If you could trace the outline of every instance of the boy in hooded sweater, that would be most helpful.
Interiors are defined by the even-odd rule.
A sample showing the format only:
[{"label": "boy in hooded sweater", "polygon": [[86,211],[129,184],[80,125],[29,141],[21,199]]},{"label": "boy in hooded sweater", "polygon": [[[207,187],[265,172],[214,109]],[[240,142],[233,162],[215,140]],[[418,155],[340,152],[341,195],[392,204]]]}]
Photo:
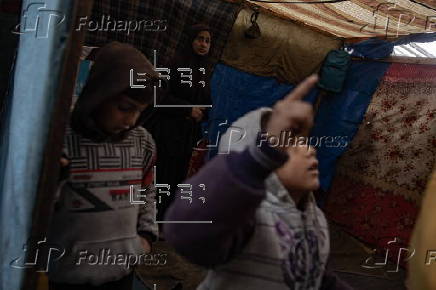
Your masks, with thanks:
[{"label": "boy in hooded sweater", "polygon": [[[170,220],[185,220],[204,221],[211,220],[212,224],[167,224],[164,228],[165,237],[180,253],[195,263],[212,268],[197,290],[219,290],[265,289],[272,290],[299,289],[350,289],[333,276],[327,275],[325,269],[329,252],[329,236],[327,222],[322,212],[316,205],[312,191],[319,187],[316,153],[311,147],[282,144],[275,147],[263,137],[262,131],[271,136],[279,137],[283,132],[291,132],[299,136],[307,136],[312,125],[312,107],[301,99],[317,81],[317,77],[310,77],[283,100],[278,102],[273,109],[262,108],[249,113],[235,122],[220,141],[220,153],[226,153],[229,145],[230,153],[218,156],[210,162],[196,175],[184,182],[193,185],[204,183],[207,190],[200,195],[206,196],[206,203],[202,204],[194,198],[192,204],[188,205],[179,197],[170,208],[166,218]],[[245,134],[241,140],[232,141],[232,127],[245,129]]]},{"label": "boy in hooded sweater", "polygon": [[[64,152],[69,161],[69,177],[61,183],[48,238],[51,243],[66,250],[60,259],[51,262],[49,270],[50,290],[79,289],[131,289],[133,266],[148,259],[145,255],[151,251],[151,242],[157,239],[158,229],[154,221],[154,211],[155,193],[152,183],[152,168],[156,158],[156,152],[154,142],[150,134],[140,126],[150,115],[153,105],[153,83],[158,81],[158,75],[144,55],[132,46],[116,42],[112,42],[99,50],[87,82],[72,112],[71,123],[67,126],[64,141]],[[130,69],[137,73],[146,73],[147,87],[139,89],[130,88]]]}]

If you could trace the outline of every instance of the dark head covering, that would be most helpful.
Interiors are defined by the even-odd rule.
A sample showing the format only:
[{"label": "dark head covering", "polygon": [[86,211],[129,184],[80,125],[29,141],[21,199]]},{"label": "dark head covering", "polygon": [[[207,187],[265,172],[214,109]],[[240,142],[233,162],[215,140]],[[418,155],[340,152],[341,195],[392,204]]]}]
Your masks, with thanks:
[{"label": "dark head covering", "polygon": [[[195,53],[192,49],[192,43],[199,33],[203,31],[208,31],[211,36],[211,39],[213,39],[213,34],[210,28],[207,24],[200,23],[191,26],[188,31],[188,46],[195,55]],[[209,56],[210,54],[210,50],[208,54]],[[211,47],[212,49],[212,44]]]},{"label": "dark head covering", "polygon": [[[71,127],[78,133],[85,137],[97,142],[111,140],[115,141],[120,140],[126,136],[128,132],[126,131],[114,136],[109,136],[98,128],[92,116],[98,106],[104,102],[118,96],[122,93],[126,93],[131,98],[141,103],[147,104],[151,104],[141,115],[135,127],[142,124],[151,115],[153,108],[153,86],[158,82],[159,78],[152,65],[142,53],[131,45],[117,42],[112,42],[99,49],[86,84],[76,104],[72,114]],[[134,89],[130,88],[130,70],[134,69],[134,75],[136,78],[137,73],[146,73],[145,77],[147,81],[141,83],[148,87],[141,89]]]},{"label": "dark head covering", "polygon": [[[187,40],[182,49],[179,50],[172,62],[171,66],[171,70],[176,75],[172,75],[170,81],[170,89],[172,94],[187,101],[191,104],[201,104],[199,105],[211,104],[210,95],[210,87],[209,85],[212,67],[212,63],[209,56],[211,52],[212,46],[208,54],[203,56],[195,53],[192,47],[192,43],[197,36],[202,31],[208,31],[211,35],[211,42],[213,45],[212,33],[209,26],[205,24],[196,24],[191,26],[187,32]],[[181,83],[180,73],[177,72],[177,68],[192,68],[192,79],[193,83],[192,87]],[[200,80],[206,83],[205,87],[199,84]],[[200,69],[205,68],[205,74]]]}]

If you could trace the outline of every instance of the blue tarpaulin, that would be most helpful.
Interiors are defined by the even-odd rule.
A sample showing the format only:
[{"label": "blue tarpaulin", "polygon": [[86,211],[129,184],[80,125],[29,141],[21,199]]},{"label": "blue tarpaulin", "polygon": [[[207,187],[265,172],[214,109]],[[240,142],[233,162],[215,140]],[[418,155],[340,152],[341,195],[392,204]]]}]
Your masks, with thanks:
[{"label": "blue tarpaulin", "polygon": [[[364,60],[366,61],[353,61],[348,71],[343,90],[341,93],[334,94],[325,96],[322,100],[315,119],[315,124],[311,135],[318,138],[325,137],[341,138],[347,142],[336,147],[324,142],[317,149],[317,156],[319,160],[319,165],[321,189],[327,193],[335,173],[336,163],[338,159],[347,149],[351,141],[357,132],[359,126],[363,119],[371,99],[390,64],[386,63]],[[370,39],[346,48],[352,55],[367,59],[377,59],[384,58],[392,54],[393,48],[393,44],[379,39]],[[318,203],[322,207],[327,197],[321,194],[318,198]]]},{"label": "blue tarpaulin", "polygon": [[[317,140],[328,137],[339,138],[340,142],[320,142],[317,147],[319,163],[321,189],[325,191],[329,189],[335,170],[337,160],[347,149],[349,144],[355,135],[362,120],[373,95],[381,79],[389,66],[389,63],[366,61],[353,61],[347,73],[343,91],[337,94],[331,94],[324,96],[320,104],[315,120],[315,125],[310,136]],[[208,128],[209,143],[215,144],[231,123],[244,114],[263,106],[271,106],[294,88],[294,85],[278,83],[274,78],[268,78],[253,75],[222,64],[217,64],[211,81],[212,89],[213,108],[210,113],[210,122]],[[372,39],[347,47],[353,55],[367,59],[375,59],[387,57],[392,53],[393,44],[382,40]],[[316,98],[317,90],[313,90],[306,100],[313,102]],[[216,154],[216,149],[212,149],[209,155],[210,158]],[[321,206],[325,196],[320,201]]]},{"label": "blue tarpaulin", "polygon": [[59,76],[62,69],[63,59],[71,22],[71,1],[30,1],[23,1],[23,7],[20,30],[21,32],[12,88],[7,98],[2,128],[0,152],[1,171],[0,184],[1,191],[0,196],[0,259],[2,264],[0,274],[0,289],[15,290],[20,289],[25,269],[36,267],[34,263],[26,261],[26,250],[36,250],[37,244],[30,244],[23,248],[28,239],[32,223],[32,217],[49,127],[50,118],[57,93]]},{"label": "blue tarpaulin", "polygon": [[378,62],[353,62],[350,67],[342,93],[331,95],[326,95],[322,100],[315,119],[315,124],[313,129],[311,135],[319,140],[323,137],[329,137],[338,138],[346,142],[329,144],[328,142],[321,142],[317,149],[317,156],[319,160],[320,179],[321,187],[324,191],[328,190],[335,172],[336,161],[347,149],[349,144],[355,135],[362,120],[373,95],[389,64]]},{"label": "blue tarpaulin", "polygon": [[[294,85],[281,83],[271,77],[263,77],[244,72],[223,64],[217,64],[211,82],[213,106],[209,115],[208,134],[210,144],[217,144],[218,139],[234,121],[246,113],[261,107],[270,107],[278,100],[282,98],[294,88]],[[306,100],[310,101],[314,101],[317,91],[313,90]],[[217,150],[212,147],[209,157],[215,156]]]}]

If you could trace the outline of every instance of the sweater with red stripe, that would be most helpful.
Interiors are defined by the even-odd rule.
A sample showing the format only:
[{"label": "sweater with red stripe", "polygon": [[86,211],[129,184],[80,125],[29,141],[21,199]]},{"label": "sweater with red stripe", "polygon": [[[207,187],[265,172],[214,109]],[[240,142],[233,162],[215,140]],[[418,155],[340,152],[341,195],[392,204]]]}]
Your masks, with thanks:
[{"label": "sweater with red stripe", "polygon": [[156,239],[158,234],[157,224],[154,223],[155,209],[155,190],[152,184],[152,170],[156,156],[155,146],[151,135],[141,126],[129,131],[128,135],[122,141],[97,143],[76,133],[70,128],[66,128],[64,151],[70,161],[69,176],[60,189],[48,240],[58,248],[65,249],[65,254],[56,261],[52,261],[49,271],[49,277],[51,281],[75,284],[83,284],[88,283],[96,285],[120,279],[131,272],[134,259],[128,257],[137,257],[144,253],[138,234]]}]

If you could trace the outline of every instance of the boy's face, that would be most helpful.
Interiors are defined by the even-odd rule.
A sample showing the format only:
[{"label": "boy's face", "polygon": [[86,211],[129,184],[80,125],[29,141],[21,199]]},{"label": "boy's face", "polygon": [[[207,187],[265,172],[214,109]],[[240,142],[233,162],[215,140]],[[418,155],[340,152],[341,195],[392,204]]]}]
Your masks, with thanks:
[{"label": "boy's face", "polygon": [[300,145],[302,146],[292,146],[287,149],[290,156],[289,160],[280,168],[276,172],[279,178],[286,189],[291,192],[308,192],[313,191],[319,188],[319,180],[318,161],[316,157],[316,152],[314,148],[310,146]]},{"label": "boy's face", "polygon": [[110,135],[118,134],[129,129],[135,125],[142,112],[148,107],[148,104],[144,104],[134,100],[126,95],[122,94],[115,98],[109,100],[103,103],[97,110],[94,116],[94,119],[101,130]]}]

